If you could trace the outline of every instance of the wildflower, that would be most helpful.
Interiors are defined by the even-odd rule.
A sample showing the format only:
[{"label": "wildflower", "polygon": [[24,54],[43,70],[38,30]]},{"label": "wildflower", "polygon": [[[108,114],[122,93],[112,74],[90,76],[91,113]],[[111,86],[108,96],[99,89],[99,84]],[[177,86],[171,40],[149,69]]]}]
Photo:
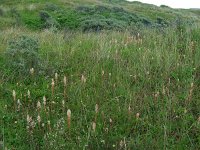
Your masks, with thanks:
[{"label": "wildflower", "polygon": [[47,124],[50,131],[51,129],[51,123],[49,119],[47,122]]},{"label": "wildflower", "polygon": [[62,100],[62,105],[64,109],[65,103],[65,102],[66,101]]},{"label": "wildflower", "polygon": [[97,115],[98,112],[98,104],[95,105],[95,111]]},{"label": "wildflower", "polygon": [[30,121],[30,117],[28,113],[27,115],[27,123],[31,122]]},{"label": "wildflower", "polygon": [[41,118],[39,114],[37,117],[38,124],[42,123],[41,122]]},{"label": "wildflower", "polygon": [[31,68],[30,70],[30,74],[33,75],[34,75],[34,68]]},{"label": "wildflower", "polygon": [[54,95],[54,91],[55,83],[53,77],[52,80],[52,84],[51,82],[52,88],[52,95]]},{"label": "wildflower", "polygon": [[37,103],[37,109],[39,112],[41,108],[41,104],[39,100]]},{"label": "wildflower", "polygon": [[17,102],[18,111],[20,111],[21,103],[19,98]]},{"label": "wildflower", "polygon": [[92,124],[92,128],[95,133],[96,127],[96,123],[94,121]]},{"label": "wildflower", "polygon": [[83,74],[81,77],[82,84],[83,83],[87,82],[86,81],[86,78]]},{"label": "wildflower", "polygon": [[119,146],[120,144],[121,149],[123,146],[123,141],[121,140]]},{"label": "wildflower", "polygon": [[67,79],[65,75],[63,80],[64,84],[65,88],[67,85]]},{"label": "wildflower", "polygon": [[58,78],[58,73],[55,73],[55,78],[57,84]]},{"label": "wildflower", "polygon": [[66,92],[67,80],[66,76],[65,75],[63,80],[64,84],[64,98],[66,98]]},{"label": "wildflower", "polygon": [[131,108],[129,104],[128,110],[129,118],[131,114]]},{"label": "wildflower", "polygon": [[71,122],[71,110],[69,108],[67,111],[67,116],[68,120],[67,118],[68,124],[68,128],[70,128]]},{"label": "wildflower", "polygon": [[140,113],[137,113],[136,116],[137,120],[140,116]]},{"label": "wildflower", "polygon": [[13,96],[13,100],[16,101],[16,93],[14,89],[12,94]]},{"label": "wildflower", "polygon": [[200,117],[199,115],[198,122],[199,124],[200,122]]},{"label": "wildflower", "polygon": [[104,72],[105,73],[103,69],[102,71],[102,76],[104,76]]},{"label": "wildflower", "polygon": [[29,92],[29,89],[27,93],[29,100],[31,96],[30,95],[30,91]]},{"label": "wildflower", "polygon": [[47,97],[43,96],[43,102],[44,108],[46,105],[46,98]]}]

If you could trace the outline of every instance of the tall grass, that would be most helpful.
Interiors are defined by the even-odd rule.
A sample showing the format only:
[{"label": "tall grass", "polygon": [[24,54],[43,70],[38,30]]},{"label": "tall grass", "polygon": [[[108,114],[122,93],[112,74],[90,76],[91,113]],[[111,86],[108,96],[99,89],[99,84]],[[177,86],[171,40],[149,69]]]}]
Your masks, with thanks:
[{"label": "tall grass", "polygon": [[[145,29],[139,33],[133,34],[129,32],[115,32],[107,31],[99,33],[70,33],[58,32],[54,33],[48,30],[40,32],[33,32],[23,29],[12,28],[12,29],[2,31],[2,35],[0,39],[3,44],[0,48],[2,53],[1,58],[1,77],[0,79],[1,87],[0,107],[3,112],[3,123],[1,126],[4,148],[13,149],[186,149],[200,149],[200,123],[199,119],[200,113],[199,89],[200,83],[199,75],[200,53],[198,40],[200,39],[200,32],[199,28],[180,30],[176,28],[171,28],[167,29],[162,32],[155,30]],[[3,53],[7,46],[7,42],[10,38],[24,34],[40,39],[40,49],[39,53],[43,61],[43,67],[46,69],[34,68],[28,76],[17,76],[15,71],[5,67],[6,59]],[[16,95],[13,97],[13,89]]]}]

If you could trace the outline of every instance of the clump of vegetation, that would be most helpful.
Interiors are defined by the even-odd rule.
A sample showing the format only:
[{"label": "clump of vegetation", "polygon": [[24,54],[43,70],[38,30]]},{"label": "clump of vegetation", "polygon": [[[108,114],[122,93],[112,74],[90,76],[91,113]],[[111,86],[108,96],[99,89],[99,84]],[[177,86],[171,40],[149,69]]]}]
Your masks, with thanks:
[{"label": "clump of vegetation", "polygon": [[[0,55],[0,114],[1,118],[0,123],[0,149],[15,149],[19,150],[34,149],[47,149],[51,150],[62,149],[102,149],[108,150],[117,149],[121,150],[126,149],[200,149],[200,91],[200,42],[200,26],[197,21],[194,26],[192,20],[197,20],[198,16],[193,16],[190,10],[176,10],[133,2],[135,3],[118,0],[101,0],[97,6],[96,0],[90,0],[84,1],[80,0],[58,1],[47,4],[45,0],[28,0],[21,3],[17,0],[2,0],[4,14],[0,18],[1,23],[0,28],[4,27],[0,32],[4,36],[0,36],[0,52],[6,55]],[[16,7],[11,14],[11,5]],[[180,16],[176,23],[173,17]],[[16,27],[17,15],[20,21]],[[30,7],[34,2],[34,11]],[[56,28],[56,32],[52,32],[52,28]],[[190,12],[188,15],[181,12]],[[194,18],[189,19],[192,15]]]},{"label": "clump of vegetation", "polygon": [[39,50],[39,45],[37,40],[33,38],[28,36],[23,35],[18,37],[17,37],[10,40],[8,44],[8,46],[6,50],[6,54],[9,67],[10,67],[15,70],[16,70],[16,72],[24,73],[28,72],[30,68],[38,68],[40,62],[38,50]]},{"label": "clump of vegetation", "polygon": [[41,11],[39,15],[40,15],[40,17],[42,24],[42,28],[48,28],[46,29],[51,28],[59,28],[60,26],[60,25],[49,13],[45,11]]}]

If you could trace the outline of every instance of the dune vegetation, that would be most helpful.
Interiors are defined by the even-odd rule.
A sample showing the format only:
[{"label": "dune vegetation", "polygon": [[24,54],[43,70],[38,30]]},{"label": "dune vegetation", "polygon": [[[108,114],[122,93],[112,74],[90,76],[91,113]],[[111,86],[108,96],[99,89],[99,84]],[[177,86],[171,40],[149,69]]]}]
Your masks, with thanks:
[{"label": "dune vegetation", "polygon": [[41,0],[15,0],[11,1],[3,0],[0,6],[0,111],[1,118],[0,123],[0,148],[7,150],[47,149],[51,150],[80,149],[103,150],[118,149],[151,149],[200,149],[200,91],[200,31],[198,10],[189,10],[173,9],[164,5],[160,7],[136,2],[130,2],[114,0],[72,0],[68,1],[60,0],[52,0],[48,2]]}]

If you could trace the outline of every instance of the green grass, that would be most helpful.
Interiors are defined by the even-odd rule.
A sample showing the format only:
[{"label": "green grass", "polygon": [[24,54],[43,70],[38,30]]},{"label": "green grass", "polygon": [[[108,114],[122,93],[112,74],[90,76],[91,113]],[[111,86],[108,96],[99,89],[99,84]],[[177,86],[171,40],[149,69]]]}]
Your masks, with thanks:
[{"label": "green grass", "polygon": [[[195,150],[200,149],[200,95],[199,91],[200,87],[200,27],[198,23],[198,10],[177,10],[166,7],[159,7],[135,2],[115,1],[79,0],[66,1],[62,0],[52,0],[48,4],[44,1],[33,0],[25,1],[12,0],[14,1],[4,1],[0,5],[3,12],[0,18],[0,68],[0,121],[0,149],[15,149],[19,150],[34,149],[47,149],[52,150],[59,149],[89,149],[93,150],[100,149],[139,149],[172,149],[176,150],[188,149]],[[39,64],[34,69],[34,74],[29,73],[29,67],[26,71],[11,67],[12,57],[7,57],[6,53],[10,39],[16,39],[23,34],[39,41]],[[87,19],[104,24],[108,20],[116,26],[123,22],[130,25],[125,30],[117,31],[113,28],[108,27],[100,32],[82,32],[80,28],[82,19]],[[171,26],[146,26],[129,22],[131,17],[148,22],[156,23],[158,18],[168,22]],[[93,13],[82,13],[75,11],[82,4]],[[41,20],[40,11],[45,11],[50,15],[49,20]],[[59,27],[42,28],[49,22],[59,23]],[[70,128],[67,111],[71,109]],[[114,9],[123,7],[123,13],[119,11],[114,13]],[[66,75],[68,85],[64,86],[63,79]],[[16,100],[14,100],[12,94],[14,89],[16,93]],[[52,93],[52,79],[54,79],[55,85]],[[103,6],[107,7],[105,11],[99,12]],[[44,95],[46,99],[46,105],[42,104]],[[27,115],[33,119],[27,123]],[[38,115],[42,120],[38,123]],[[179,17],[179,22],[173,23]],[[190,26],[182,23],[189,22]],[[31,93],[28,98],[28,89]],[[40,101],[41,108],[37,106]],[[58,79],[54,76],[58,73]],[[92,23],[87,25],[93,27]],[[28,57],[27,61],[32,59]]]},{"label": "green grass", "polygon": [[[164,33],[148,29],[142,31],[142,42],[127,32],[122,33],[105,31],[98,34],[94,33],[71,33],[57,32],[56,34],[50,31],[34,32],[24,29],[17,29],[15,28],[10,31],[5,29],[1,38],[2,44],[6,46],[9,39],[18,35],[25,34],[40,39],[40,55],[45,65],[46,70],[41,72],[40,68],[35,68],[35,75],[17,76],[17,70],[10,70],[4,66],[7,60],[2,55],[1,68],[1,100],[0,105],[3,110],[3,123],[1,126],[5,147],[13,149],[114,149],[196,149],[200,148],[199,142],[200,123],[198,119],[200,115],[199,106],[199,64],[200,56],[198,39],[200,38],[199,28],[187,29],[184,36],[180,39],[179,31],[174,32],[170,29],[166,29]],[[27,114],[31,115],[36,124],[31,133],[26,129],[27,123]],[[56,72],[58,75],[58,81],[55,86],[55,92],[52,96],[51,85],[51,80]],[[16,90],[17,96],[22,104],[19,111],[17,111],[17,102],[14,102],[12,96],[12,90]],[[71,119],[71,125],[68,129],[67,120],[67,110],[70,109],[72,114]],[[63,94],[64,89],[63,80],[65,74],[67,78],[66,99]],[[41,110],[37,111],[37,103],[39,100],[42,105]],[[43,96],[47,97],[47,103],[46,107],[43,106]],[[41,121],[40,125],[37,123],[37,115],[41,115]],[[96,122],[96,131],[92,130],[92,122]],[[28,100],[27,95],[29,89],[31,93],[31,100]],[[99,108],[97,114],[94,110],[97,103]],[[82,74],[86,79],[85,83],[81,80]],[[62,103],[63,99],[65,102],[64,109]],[[140,117],[135,117],[138,112]],[[48,120],[51,124],[49,129]],[[187,41],[182,43],[180,40]],[[190,86],[193,82],[194,86]]]}]

